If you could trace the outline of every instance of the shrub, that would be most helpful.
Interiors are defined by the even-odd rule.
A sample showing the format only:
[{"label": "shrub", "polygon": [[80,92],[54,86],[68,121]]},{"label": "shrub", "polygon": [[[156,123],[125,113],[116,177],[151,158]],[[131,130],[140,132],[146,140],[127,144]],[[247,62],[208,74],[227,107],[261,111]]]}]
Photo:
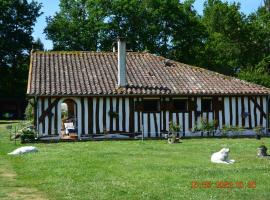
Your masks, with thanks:
[{"label": "shrub", "polygon": [[32,124],[34,120],[34,112],[33,103],[30,99],[28,103],[28,104],[25,110],[25,116],[26,120],[31,121]]},{"label": "shrub", "polygon": [[210,132],[214,132],[216,129],[216,125],[217,121],[216,120],[208,121],[206,120],[208,119],[203,118],[198,122],[196,123],[193,129],[193,132],[198,132],[198,131],[210,133]]},{"label": "shrub", "polygon": [[27,142],[31,142],[35,141],[36,132],[34,131],[33,127],[28,127],[23,129],[22,128],[21,138],[21,142],[23,143]]},{"label": "shrub", "polygon": [[11,113],[7,112],[2,115],[3,118],[9,120],[7,119],[11,119],[14,115]]},{"label": "shrub", "polygon": [[238,136],[244,129],[244,128],[237,126],[223,125],[222,132],[223,135],[225,136],[230,132],[234,135]]},{"label": "shrub", "polygon": [[261,126],[256,126],[254,129],[254,130],[257,136],[258,135],[262,135],[263,131],[264,128]]},{"label": "shrub", "polygon": [[169,130],[171,133],[180,132],[181,127],[179,127],[181,126],[176,123],[171,121],[169,124]]},{"label": "shrub", "polygon": [[168,143],[171,144],[178,142],[179,142],[179,138],[177,141],[176,134],[178,132],[180,132],[181,126],[176,123],[172,121],[170,121],[169,126],[169,130]]}]

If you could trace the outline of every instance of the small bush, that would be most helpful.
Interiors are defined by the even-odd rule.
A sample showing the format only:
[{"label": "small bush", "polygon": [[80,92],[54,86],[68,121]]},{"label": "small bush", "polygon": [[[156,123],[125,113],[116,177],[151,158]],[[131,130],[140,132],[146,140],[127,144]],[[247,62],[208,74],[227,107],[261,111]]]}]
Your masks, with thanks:
[{"label": "small bush", "polygon": [[171,144],[179,142],[179,139],[176,138],[176,133],[179,133],[181,128],[180,125],[179,125],[176,123],[172,121],[170,121],[169,126],[169,132],[168,139],[168,143]]},{"label": "small bush", "polygon": [[215,131],[216,130],[216,126],[217,122],[216,120],[208,121],[206,120],[208,119],[203,118],[198,122],[196,123],[192,131],[195,132],[199,132],[199,131],[208,133],[208,137],[209,135],[209,133],[211,133]]},{"label": "small bush", "polygon": [[14,114],[7,112],[3,114],[2,117],[7,120],[11,119],[14,115]]},{"label": "small bush", "polygon": [[262,135],[263,133],[263,129],[265,129],[261,126],[256,126],[254,129],[254,130],[257,136],[258,135]]},{"label": "small bush", "polygon": [[180,124],[179,126],[178,124],[171,121],[169,124],[169,131],[173,133],[178,132],[180,132],[181,126],[180,128]]},{"label": "small bush", "polygon": [[27,142],[31,142],[35,141],[35,139],[36,133],[33,128],[28,127],[23,129],[22,128],[21,138],[21,142],[23,143]]},{"label": "small bush", "polygon": [[223,125],[222,132],[223,135],[226,136],[227,136],[230,131],[233,135],[237,136],[241,135],[241,134],[245,129],[241,127],[237,126]]},{"label": "small bush", "polygon": [[27,120],[33,123],[34,119],[34,113],[33,102],[30,100],[28,103],[28,104],[25,110],[25,116],[26,120]]}]

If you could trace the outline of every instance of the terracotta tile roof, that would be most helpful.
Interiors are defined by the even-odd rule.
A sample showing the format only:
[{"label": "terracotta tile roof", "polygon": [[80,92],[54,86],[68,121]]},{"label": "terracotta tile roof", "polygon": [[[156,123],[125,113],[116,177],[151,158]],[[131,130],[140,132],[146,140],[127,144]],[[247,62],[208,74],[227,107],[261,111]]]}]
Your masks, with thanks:
[{"label": "terracotta tile roof", "polygon": [[253,94],[260,95],[270,93],[269,89],[255,84],[250,83],[231,77],[226,76],[204,69],[188,65],[173,61],[169,61],[165,58],[147,53],[143,53],[127,52],[127,79],[128,85],[124,88],[117,88],[117,53],[110,52],[106,53],[102,52],[51,52],[34,52],[31,56],[27,94],[30,95],[48,95],[52,96],[65,95],[114,95],[118,94],[139,95],[233,95]]}]

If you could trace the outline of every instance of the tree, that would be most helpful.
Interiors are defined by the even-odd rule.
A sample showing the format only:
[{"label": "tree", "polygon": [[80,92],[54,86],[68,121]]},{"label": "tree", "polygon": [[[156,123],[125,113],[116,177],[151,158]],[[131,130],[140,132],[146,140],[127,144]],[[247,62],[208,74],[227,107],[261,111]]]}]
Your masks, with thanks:
[{"label": "tree", "polygon": [[32,49],[37,50],[44,50],[44,45],[40,39],[39,37],[38,39],[33,42]]},{"label": "tree", "polygon": [[112,48],[112,44],[117,37],[124,37],[128,38],[128,48],[134,51],[142,51],[147,50],[153,53],[169,57],[189,63],[194,63],[196,53],[194,53],[202,43],[203,27],[200,23],[197,13],[192,8],[193,1],[188,1],[181,3],[177,0],[149,0],[145,1],[141,0],[121,0],[116,1],[100,0],[61,0],[60,5],[60,10],[55,16],[47,18],[47,26],[45,30],[47,37],[53,41],[54,49],[69,50],[95,50],[110,51]]},{"label": "tree", "polygon": [[60,0],[60,11],[53,17],[47,18],[47,27],[45,28],[45,32],[48,38],[53,41],[53,45],[55,50],[91,50],[95,51],[98,50],[99,44],[99,38],[101,33],[104,28],[105,24],[107,10],[106,7],[110,5],[109,1],[103,0]]},{"label": "tree", "polygon": [[270,0],[264,0],[265,10],[268,12],[270,12]]},{"label": "tree", "polygon": [[267,12],[265,8],[264,7],[260,7],[256,12],[249,15],[247,21],[248,25],[247,26],[249,30],[248,31],[248,35],[249,39],[246,43],[246,53],[245,57],[246,61],[246,67],[258,65],[257,64],[270,54],[270,12]]},{"label": "tree", "polygon": [[254,67],[251,67],[241,70],[238,75],[239,78],[261,85],[265,86],[270,88],[270,56],[269,56],[265,58]]},{"label": "tree", "polygon": [[225,74],[234,74],[238,69],[242,67],[242,51],[244,48],[246,40],[245,35],[246,31],[245,22],[245,16],[240,11],[240,4],[224,2],[220,0],[208,0],[204,6],[204,13],[202,18],[202,22],[207,30],[208,36],[205,42],[205,57],[203,65],[215,71],[221,72]]},{"label": "tree", "polygon": [[37,18],[41,14],[40,11],[41,5],[34,1],[30,2],[26,0],[0,0],[0,68],[0,72],[1,76],[0,83],[0,96],[10,96],[8,97],[17,96],[25,96],[26,88],[27,74],[29,62],[29,51],[31,50],[32,46],[33,39],[31,35],[33,31],[33,26]]},{"label": "tree", "polygon": [[202,66],[201,60],[202,60],[204,49],[204,42],[207,36],[207,31],[206,33],[205,28],[201,22],[200,17],[197,13],[193,8],[194,0],[190,0],[178,5],[178,9],[175,9],[174,12],[170,12],[170,8],[169,8],[163,12],[168,13],[172,13],[168,16],[171,16],[170,21],[172,33],[169,39],[171,39],[172,47],[171,58],[189,64],[197,65]]},{"label": "tree", "polygon": [[270,87],[270,12],[268,11],[269,3],[270,1],[265,1],[265,5],[259,8],[256,12],[249,15],[247,20],[248,34],[249,39],[246,43],[246,48],[244,57],[246,61],[246,65],[244,65],[238,74],[238,77],[245,80],[269,87]]}]

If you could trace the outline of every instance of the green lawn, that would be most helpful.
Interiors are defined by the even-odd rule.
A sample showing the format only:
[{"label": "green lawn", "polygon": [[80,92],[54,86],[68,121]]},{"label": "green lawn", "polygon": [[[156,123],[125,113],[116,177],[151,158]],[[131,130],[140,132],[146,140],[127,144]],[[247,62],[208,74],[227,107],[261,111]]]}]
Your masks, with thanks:
[{"label": "green lawn", "polygon": [[[5,128],[6,124],[0,124],[0,199],[71,199],[75,200],[84,199],[159,199],[253,199],[270,199],[270,160],[256,158],[256,149],[263,141],[266,146],[270,147],[270,139],[265,138],[260,141],[253,139],[185,139],[182,144],[169,145],[164,141],[119,141],[85,142],[47,144],[33,144],[39,148],[39,153],[17,156],[11,156],[5,155],[18,146],[8,140],[8,132]],[[210,163],[210,154],[225,146],[231,148],[231,158],[237,161],[232,165],[220,165]],[[244,188],[216,188],[216,182],[233,182],[234,186],[236,182],[244,182]],[[192,189],[192,181],[201,183],[209,180],[212,184],[211,188],[202,188]],[[256,181],[256,189],[248,188],[247,183],[251,181]]]}]

